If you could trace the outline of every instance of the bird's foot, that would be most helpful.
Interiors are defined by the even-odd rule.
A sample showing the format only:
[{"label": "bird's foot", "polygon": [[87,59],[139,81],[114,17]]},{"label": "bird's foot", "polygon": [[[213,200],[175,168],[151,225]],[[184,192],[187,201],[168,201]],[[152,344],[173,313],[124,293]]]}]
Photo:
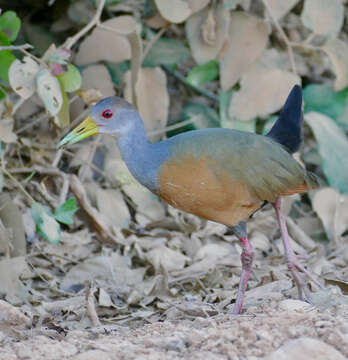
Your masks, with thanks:
[{"label": "bird's foot", "polygon": [[293,256],[289,257],[291,258],[287,258],[287,262],[288,268],[291,273],[294,280],[298,289],[299,296],[300,300],[302,300],[312,304],[311,296],[308,287],[303,278],[302,278],[300,273],[302,273],[308,277],[311,281],[315,283],[318,287],[323,288],[323,286],[315,279],[313,277],[297,260],[297,257]]}]

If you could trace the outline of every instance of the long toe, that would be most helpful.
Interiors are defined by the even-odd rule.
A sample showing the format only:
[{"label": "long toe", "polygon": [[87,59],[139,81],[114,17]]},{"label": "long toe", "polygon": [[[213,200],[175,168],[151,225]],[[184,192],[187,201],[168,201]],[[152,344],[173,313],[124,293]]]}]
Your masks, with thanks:
[{"label": "long toe", "polygon": [[300,300],[306,301],[311,304],[313,304],[309,289],[305,277],[306,277],[317,285],[318,287],[323,288],[321,284],[299,263],[296,257],[291,258],[293,259],[287,259],[288,268],[297,286]]}]

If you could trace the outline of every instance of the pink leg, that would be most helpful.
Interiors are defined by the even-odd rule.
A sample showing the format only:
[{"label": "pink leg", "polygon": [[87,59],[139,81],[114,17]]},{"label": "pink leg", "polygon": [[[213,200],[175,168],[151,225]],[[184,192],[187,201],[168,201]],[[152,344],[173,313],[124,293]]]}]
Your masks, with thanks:
[{"label": "pink leg", "polygon": [[314,282],[321,287],[321,285],[315,280],[312,277],[303,266],[298,263],[296,257],[290,244],[285,218],[281,208],[281,199],[277,198],[275,202],[272,204],[275,209],[277,218],[281,232],[282,239],[285,253],[286,263],[287,261],[288,268],[292,275],[297,286],[300,299],[310,302],[310,295],[307,287],[303,283],[303,281],[300,276],[299,271],[304,273]]},{"label": "pink leg", "polygon": [[233,310],[233,314],[237,315],[241,313],[244,299],[244,297],[251,271],[254,257],[254,253],[253,248],[247,237],[244,237],[239,239],[243,248],[241,256],[242,267],[242,271],[239,285],[237,295],[236,301]]}]

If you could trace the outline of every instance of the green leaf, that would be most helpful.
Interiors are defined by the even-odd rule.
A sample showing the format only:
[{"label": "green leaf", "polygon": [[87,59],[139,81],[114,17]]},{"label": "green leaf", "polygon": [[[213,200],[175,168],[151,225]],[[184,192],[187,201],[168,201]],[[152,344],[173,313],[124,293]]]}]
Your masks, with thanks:
[{"label": "green leaf", "polygon": [[69,99],[66,93],[63,89],[63,85],[60,81],[61,88],[62,100],[62,105],[58,113],[55,117],[55,122],[59,128],[64,128],[70,125],[70,104]]},{"label": "green leaf", "polygon": [[38,234],[48,241],[57,244],[61,239],[61,232],[59,223],[55,219],[52,214],[47,208],[42,205],[38,203],[34,203],[31,207],[31,214],[34,221],[36,225],[36,230]]},{"label": "green leaf", "polygon": [[72,92],[78,90],[81,86],[82,82],[82,78],[78,68],[71,64],[68,64],[67,67],[68,67],[67,71],[57,76],[65,91],[68,92]]},{"label": "green leaf", "polygon": [[73,219],[72,217],[74,214],[78,209],[76,202],[76,200],[74,197],[70,198],[63,204],[58,208],[56,210],[54,214],[55,219],[60,222],[66,224],[73,224]]},{"label": "green leaf", "polygon": [[6,34],[7,37],[10,42],[13,42],[17,37],[21,24],[21,20],[19,19],[14,11],[5,11],[0,17],[0,31],[1,31]]},{"label": "green leaf", "polygon": [[[7,83],[9,83],[8,71],[12,63],[16,58],[9,50],[2,50],[4,51],[0,51],[0,79]],[[4,46],[8,46],[11,44],[10,43],[7,37],[4,33],[0,31],[0,45]]]},{"label": "green leaf", "polygon": [[322,161],[322,169],[330,185],[337,189],[342,193],[348,193],[348,163],[347,159],[348,149],[348,140],[344,133],[335,123],[332,119],[322,114],[315,112],[311,112],[306,114],[305,115],[305,120],[312,129],[318,144],[318,148]]},{"label": "green leaf", "polygon": [[219,71],[219,65],[217,61],[216,60],[212,60],[202,65],[196,66],[190,71],[186,78],[189,83],[195,86],[198,86],[210,81],[214,80],[218,77]]},{"label": "green leaf", "polygon": [[154,44],[147,55],[144,60],[144,66],[148,66],[167,65],[177,64],[189,58],[190,56],[190,51],[183,43],[183,42],[168,38],[161,38]]},{"label": "green leaf", "polygon": [[113,83],[120,87],[123,87],[124,81],[124,75],[126,72],[130,70],[130,63],[128,60],[115,64],[117,63],[106,62],[105,64],[109,72],[112,79]]},{"label": "green leaf", "polygon": [[305,113],[313,111],[321,113],[335,120],[337,120],[344,112],[347,104],[348,88],[345,89],[338,92],[335,92],[331,86],[326,84],[318,85],[320,84],[311,84],[306,87],[303,91],[304,105],[304,109]]},{"label": "green leaf", "polygon": [[6,89],[2,86],[0,84],[0,100],[2,100],[6,95]]},{"label": "green leaf", "polygon": [[155,4],[153,0],[145,0],[144,6],[143,17],[146,19],[151,17],[155,15],[157,11],[156,5]]}]

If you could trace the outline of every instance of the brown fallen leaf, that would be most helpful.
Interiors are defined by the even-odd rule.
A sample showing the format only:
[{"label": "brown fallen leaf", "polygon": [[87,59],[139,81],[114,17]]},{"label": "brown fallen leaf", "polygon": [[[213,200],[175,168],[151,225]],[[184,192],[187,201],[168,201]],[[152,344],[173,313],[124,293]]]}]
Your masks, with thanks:
[{"label": "brown fallen leaf", "polygon": [[8,327],[14,327],[18,329],[23,329],[30,325],[32,323],[31,322],[30,318],[25,315],[17,308],[5,301],[1,300],[0,301],[0,329],[3,330],[7,328]]},{"label": "brown fallen leaf", "polygon": [[277,296],[281,296],[280,294],[282,291],[291,289],[293,285],[291,279],[283,279],[281,280],[273,281],[264,285],[259,286],[249,290],[246,293],[245,305],[246,307],[259,305],[266,300],[264,299],[271,298],[275,293]]},{"label": "brown fallen leaf", "polygon": [[75,64],[80,65],[86,65],[97,62],[102,60],[117,63],[131,59],[131,51],[129,43],[126,37],[121,33],[128,29],[135,21],[132,16],[119,16],[103,22],[102,25],[112,28],[120,32],[120,34],[97,27],[93,31],[81,44],[75,58]]},{"label": "brown fallen leaf", "polygon": [[84,101],[86,103],[90,105],[92,105],[96,103],[103,98],[103,95],[100,90],[92,88],[90,89],[80,89],[76,91],[77,95],[81,97]]},{"label": "brown fallen leaf", "polygon": [[165,19],[173,23],[180,23],[186,20],[190,16],[192,12],[187,1],[183,0],[155,0],[155,3],[158,10],[163,17]]},{"label": "brown fallen leaf", "polygon": [[344,18],[344,8],[343,4],[341,0],[305,0],[303,10],[301,15],[301,19],[303,23],[307,28],[311,29],[314,33],[322,35],[326,35],[332,37],[336,37],[339,33],[343,24]]},{"label": "brown fallen leaf", "polygon": [[[257,117],[265,117],[272,113],[281,109],[292,87],[296,84],[300,84],[301,80],[298,76],[288,71],[281,68],[282,65],[277,63],[277,57],[269,56],[269,52],[267,52],[253,64],[249,70],[242,76],[240,84],[241,86],[239,91],[233,93],[229,109],[229,115],[233,118],[243,121],[251,120]],[[272,59],[272,63],[267,62],[263,59]]]},{"label": "brown fallen leaf", "polygon": [[[144,122],[146,131],[150,132],[157,129],[161,129],[165,127],[168,118],[169,98],[167,87],[167,81],[165,72],[159,67],[153,68],[141,68],[138,74],[135,90],[136,94],[138,110]],[[131,102],[131,73],[127,72],[125,75],[125,97],[127,101]]]},{"label": "brown fallen leaf", "polygon": [[26,245],[25,232],[21,213],[18,207],[12,200],[8,193],[2,193],[0,196],[0,202],[1,206],[0,211],[0,218],[5,228],[9,231],[10,247],[10,253],[12,257],[18,256],[22,256],[26,254]]},{"label": "brown fallen leaf", "polygon": [[327,54],[331,62],[336,78],[334,85],[335,91],[339,91],[347,87],[348,83],[348,68],[347,64],[348,54],[348,47],[347,42],[343,41],[339,39],[334,38],[332,39],[328,39],[322,48]]},{"label": "brown fallen leaf", "polygon": [[[289,0],[285,1],[281,0],[264,0],[268,5],[272,12],[272,15],[278,20],[280,19],[288,13],[299,1],[300,0]],[[266,13],[266,8],[265,11]]]},{"label": "brown fallen leaf", "polygon": [[245,71],[249,69],[251,64],[259,57],[266,47],[268,40],[269,28],[267,24],[262,20],[243,12],[237,11],[231,13],[231,19],[229,27],[227,39],[220,57],[220,80],[221,86],[224,91],[228,90],[236,84]]},{"label": "brown fallen leaf", "polygon": [[163,245],[153,249],[146,253],[146,258],[153,266],[156,272],[158,272],[161,266],[167,271],[173,271],[183,269],[186,263],[192,259],[182,254],[181,252],[173,250]]},{"label": "brown fallen leaf", "polygon": [[327,234],[331,241],[330,248],[336,248],[343,244],[342,234],[348,229],[348,195],[339,194],[334,188],[325,187],[316,191],[313,197],[312,202],[313,209],[317,213],[323,224]]},{"label": "brown fallen leaf", "polygon": [[24,285],[20,280],[20,277],[24,276],[25,278],[29,278],[32,274],[29,268],[24,256],[17,256],[17,257],[6,259],[2,259],[0,262],[0,292],[6,295],[6,300],[13,304],[19,303],[24,301],[28,298],[29,294],[27,289]]},{"label": "brown fallen leaf", "polygon": [[123,185],[122,189],[132,200],[136,206],[136,213],[135,217],[137,222],[140,226],[146,226],[150,222],[163,219],[165,215],[165,211],[163,205],[158,198],[147,189],[135,181],[128,184]]},{"label": "brown fallen leaf", "polygon": [[91,65],[84,69],[82,73],[83,82],[82,83],[82,88],[85,89],[96,88],[102,93],[103,97],[115,95],[115,92],[111,77],[105,66],[101,64],[96,65]]},{"label": "brown fallen leaf", "polygon": [[96,193],[97,205],[100,212],[105,217],[110,225],[114,225],[120,228],[128,228],[130,224],[131,220],[131,216],[128,208],[125,202],[122,194],[120,190],[112,189],[106,189],[98,188]]},{"label": "brown fallen leaf", "polygon": [[153,16],[151,17],[146,19],[145,21],[148,26],[155,29],[158,29],[166,27],[170,24],[170,22],[163,18],[161,14],[158,12]]},{"label": "brown fallen leaf", "polygon": [[17,140],[17,136],[14,132],[13,130],[14,124],[14,120],[12,116],[10,115],[5,116],[7,117],[3,117],[4,113],[3,111],[2,113],[2,104],[0,104],[0,140],[4,142],[5,143],[15,143]]},{"label": "brown fallen leaf", "polygon": [[192,12],[192,14],[197,12],[201,10],[207,6],[210,2],[210,0],[188,0],[188,3],[190,8]]},{"label": "brown fallen leaf", "polygon": [[139,267],[135,269],[131,269],[131,257],[119,255],[116,251],[110,254],[95,256],[84,261],[71,268],[64,278],[61,285],[62,289],[68,289],[72,286],[78,284],[82,284],[86,281],[98,281],[105,289],[110,287],[121,293],[129,294],[133,288],[139,285],[143,281],[146,270],[144,267]]},{"label": "brown fallen leaf", "polygon": [[[324,276],[324,278],[326,283],[331,285],[335,285],[339,287],[344,295],[348,295],[348,282],[347,280],[343,280],[343,278],[339,279],[338,278],[336,274],[328,274]],[[345,274],[345,278],[347,278],[347,274]]]},{"label": "brown fallen leaf", "polygon": [[229,11],[224,8],[223,4],[221,4],[214,9],[208,7],[191,16],[187,21],[185,26],[187,38],[192,52],[192,56],[198,64],[203,64],[208,61],[215,59],[220,51],[225,41],[227,35],[230,18]]},{"label": "brown fallen leaf", "polygon": [[195,255],[194,257],[194,261],[200,261],[204,259],[208,259],[214,261],[220,258],[226,257],[227,256],[234,252],[233,246],[227,243],[219,242],[221,243],[213,243],[207,244],[201,247]]}]

